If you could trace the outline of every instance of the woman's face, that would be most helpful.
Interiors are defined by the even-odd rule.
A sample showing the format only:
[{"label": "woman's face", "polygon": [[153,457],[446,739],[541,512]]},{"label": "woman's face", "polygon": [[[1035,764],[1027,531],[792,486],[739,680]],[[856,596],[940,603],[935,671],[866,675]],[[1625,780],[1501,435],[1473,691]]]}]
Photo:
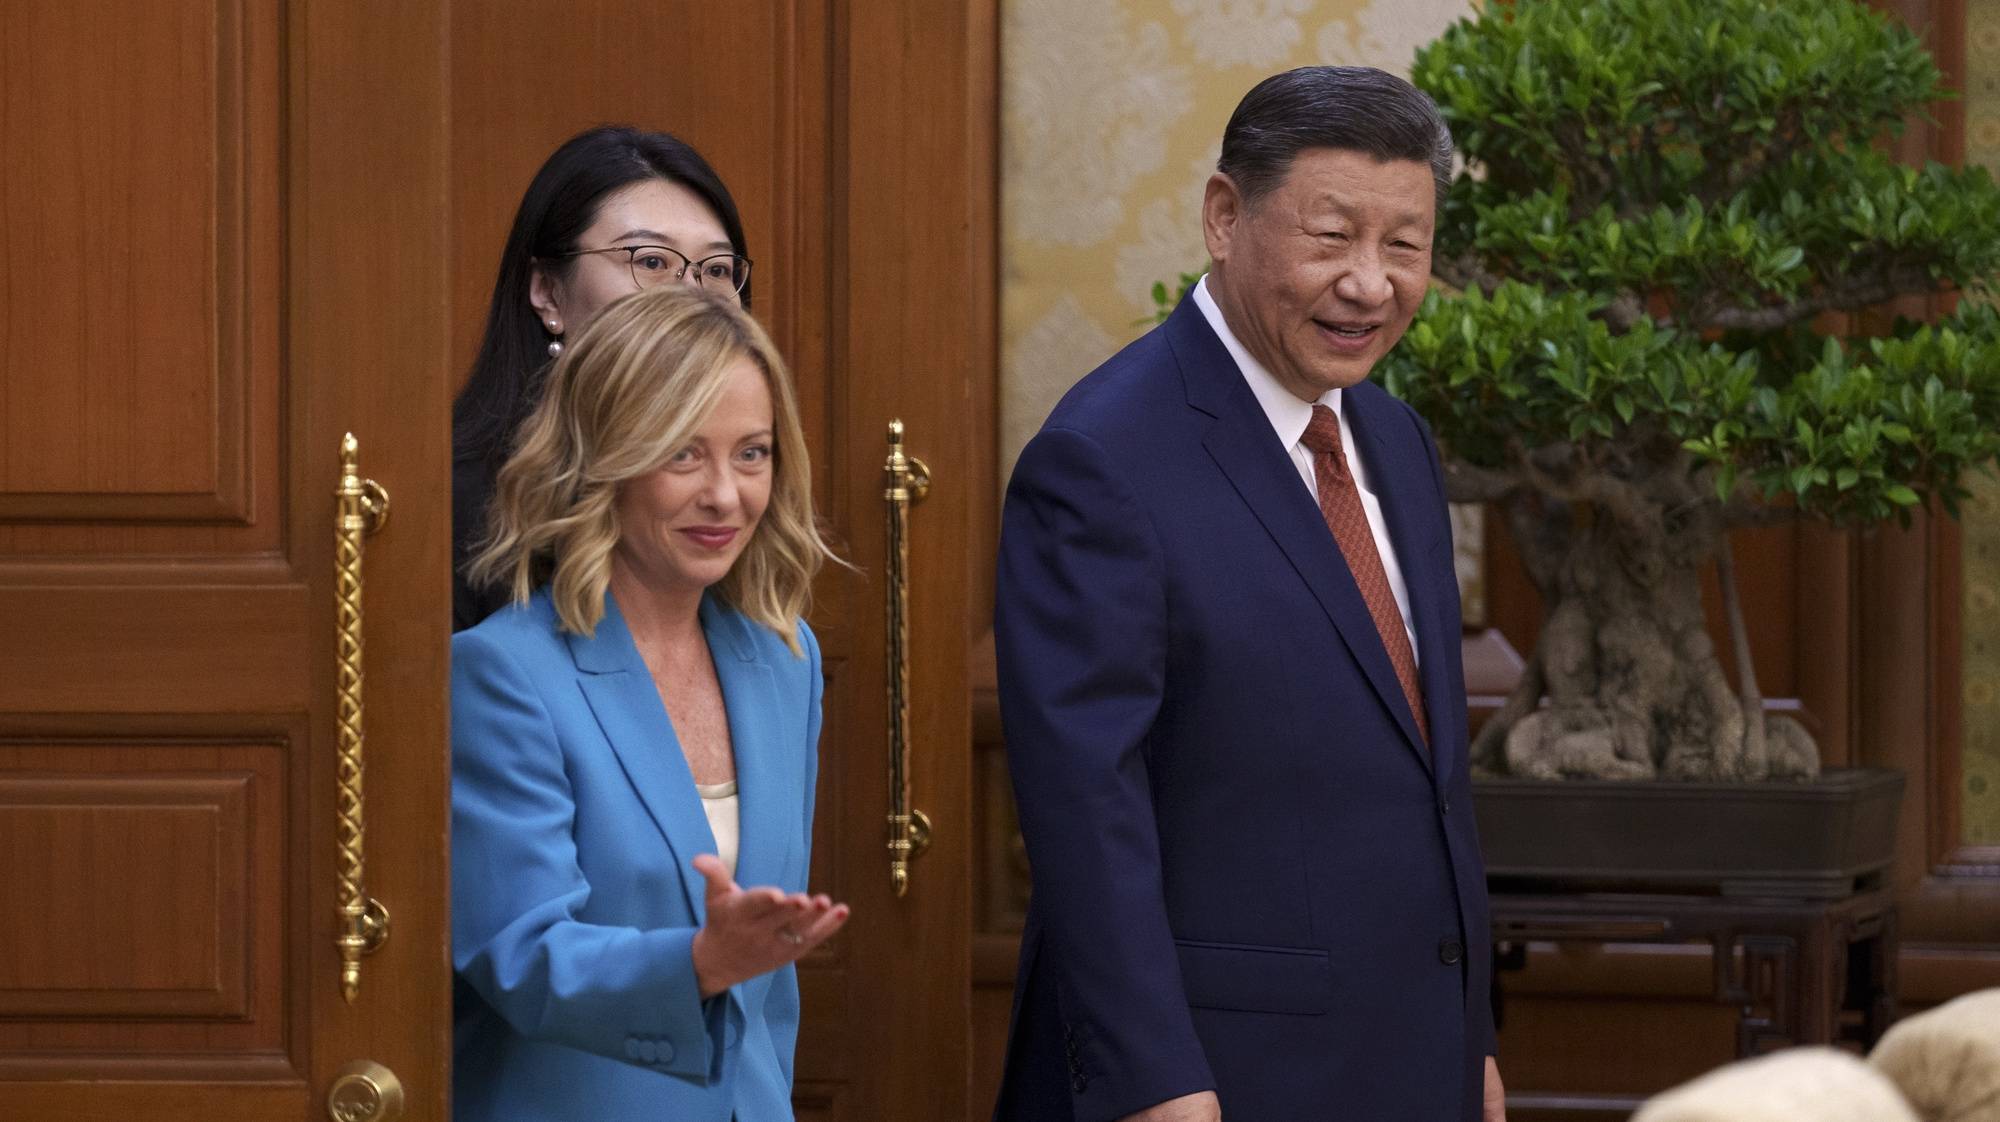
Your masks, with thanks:
[{"label": "woman's face", "polygon": [[613,561],[651,590],[697,593],[723,579],[746,547],[768,505],[773,484],[774,424],[773,401],[765,374],[752,358],[740,354],[729,361],[724,390],[716,407],[684,447],[675,451],[661,467],[621,484],[614,504],[619,536]]},{"label": "woman's face", "polygon": [[[622,246],[667,246],[693,261],[734,251],[719,218],[699,196],[684,186],[657,178],[632,183],[603,197],[592,223],[575,245],[581,251],[604,250]],[[622,252],[584,252],[567,260],[567,274],[557,278],[539,264],[532,273],[530,298],[545,330],[555,337],[580,331],[597,312],[614,300],[639,290],[632,271],[630,255]]]}]

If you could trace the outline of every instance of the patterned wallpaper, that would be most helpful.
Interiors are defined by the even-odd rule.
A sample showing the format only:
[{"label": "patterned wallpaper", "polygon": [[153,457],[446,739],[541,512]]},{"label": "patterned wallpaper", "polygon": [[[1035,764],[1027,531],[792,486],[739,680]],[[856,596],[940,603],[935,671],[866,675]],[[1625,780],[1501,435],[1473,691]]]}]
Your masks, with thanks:
[{"label": "patterned wallpaper", "polygon": [[1222,129],[1239,98],[1262,77],[1294,66],[1320,63],[1367,64],[1405,74],[1414,51],[1472,9],[1468,0],[1001,0],[1003,89],[1001,476],[1003,482],[1019,450],[1068,386],[1141,332],[1152,307],[1150,287],[1205,262],[1199,215],[1203,184],[1214,168]]},{"label": "patterned wallpaper", "polygon": [[[1967,845],[2000,846],[2000,481],[1984,473],[1971,481],[1975,499],[1963,510],[1963,688],[1962,841]],[[1982,164],[2000,175],[2000,0],[1969,0],[1967,7],[1967,74],[1965,96],[1968,162]]]}]

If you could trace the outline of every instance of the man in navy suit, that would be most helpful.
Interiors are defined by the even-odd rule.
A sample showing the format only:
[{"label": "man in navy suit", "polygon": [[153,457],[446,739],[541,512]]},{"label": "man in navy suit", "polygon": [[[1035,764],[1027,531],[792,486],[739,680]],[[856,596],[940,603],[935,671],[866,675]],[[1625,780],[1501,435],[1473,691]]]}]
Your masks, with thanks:
[{"label": "man in navy suit", "polygon": [[1005,502],[996,612],[1002,718],[1034,883],[998,1118],[1005,1121],[1456,1122],[1503,1117],[1488,996],[1488,904],[1470,803],[1459,610],[1439,456],[1421,418],[1366,379],[1409,325],[1428,284],[1438,194],[1450,171],[1451,139],[1432,101],[1404,81],[1375,69],[1308,67],[1272,77],[1248,93],[1230,120],[1202,212],[1211,270],[1164,323],[1080,381],[1021,454]]}]

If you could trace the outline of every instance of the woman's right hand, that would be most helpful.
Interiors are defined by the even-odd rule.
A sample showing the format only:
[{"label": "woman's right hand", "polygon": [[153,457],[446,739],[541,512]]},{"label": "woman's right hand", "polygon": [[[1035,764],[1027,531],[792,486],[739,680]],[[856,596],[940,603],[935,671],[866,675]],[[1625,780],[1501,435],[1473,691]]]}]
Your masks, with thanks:
[{"label": "woman's right hand", "polygon": [[701,997],[704,1001],[739,983],[792,963],[832,935],[844,924],[850,913],[848,905],[835,903],[826,895],[787,894],[774,887],[743,888],[736,884],[717,856],[703,853],[691,862],[706,882],[706,922],[695,935],[691,952]]}]

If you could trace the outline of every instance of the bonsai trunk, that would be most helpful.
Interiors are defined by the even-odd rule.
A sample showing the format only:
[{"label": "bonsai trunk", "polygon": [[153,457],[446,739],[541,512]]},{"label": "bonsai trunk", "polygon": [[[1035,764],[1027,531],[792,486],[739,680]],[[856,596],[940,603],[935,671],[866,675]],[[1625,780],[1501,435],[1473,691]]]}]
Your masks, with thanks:
[{"label": "bonsai trunk", "polygon": [[[1742,780],[1810,776],[1818,772],[1816,747],[1800,725],[1786,717],[1764,717],[1749,668],[1747,643],[1739,641],[1737,655],[1748,697],[1732,690],[1707,631],[1700,586],[1701,567],[1719,554],[1725,532],[1719,506],[1697,502],[1670,513],[1657,507],[1615,518],[1594,505],[1551,502],[1538,496],[1516,496],[1508,502],[1533,504],[1540,532],[1516,537],[1549,605],[1533,661],[1546,703],[1538,708],[1509,705],[1482,734],[1481,747],[1497,747],[1508,773],[1527,778]],[[1734,583],[1727,564],[1719,575]]]}]

